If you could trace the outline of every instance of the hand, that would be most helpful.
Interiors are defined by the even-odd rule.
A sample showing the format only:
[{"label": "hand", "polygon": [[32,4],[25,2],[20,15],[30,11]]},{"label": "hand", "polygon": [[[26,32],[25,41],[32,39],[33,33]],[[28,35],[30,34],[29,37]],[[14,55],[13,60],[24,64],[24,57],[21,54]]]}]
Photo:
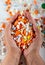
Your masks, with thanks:
[{"label": "hand", "polygon": [[33,40],[33,43],[30,44],[32,45],[28,46],[30,47],[24,50],[24,55],[26,60],[26,64],[29,65],[45,65],[45,63],[42,58],[41,58],[39,54],[39,50],[42,44],[42,40],[41,31],[39,30],[38,29],[36,25],[36,23],[34,19],[33,19],[28,11],[24,11],[24,16],[28,18],[29,22],[31,22],[33,24],[33,28],[35,32],[36,36]]},{"label": "hand", "polygon": [[21,15],[18,13],[15,15],[14,16],[11,21],[7,24],[5,31],[4,38],[4,44],[6,45],[7,49],[7,54],[2,64],[3,65],[18,65],[21,54],[21,51],[17,46],[14,40],[13,41],[13,37],[11,35],[11,29],[10,31],[11,27],[11,23],[19,16],[17,15]]},{"label": "hand", "polygon": [[39,50],[42,44],[42,40],[41,31],[39,30],[38,29],[36,25],[36,23],[34,19],[33,19],[28,11],[24,11],[24,16],[28,18],[29,22],[31,22],[33,24],[33,28],[35,32],[36,36],[33,40],[33,44],[32,42],[28,49],[25,49],[24,52],[24,56],[26,57],[33,54],[37,53],[38,55],[39,51]]}]

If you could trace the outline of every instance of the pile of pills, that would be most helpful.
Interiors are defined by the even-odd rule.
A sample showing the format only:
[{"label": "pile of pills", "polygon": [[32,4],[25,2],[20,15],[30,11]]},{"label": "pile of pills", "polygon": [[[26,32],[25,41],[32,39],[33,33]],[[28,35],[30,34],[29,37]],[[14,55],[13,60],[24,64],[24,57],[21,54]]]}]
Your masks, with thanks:
[{"label": "pile of pills", "polygon": [[[19,0],[5,0],[3,5],[5,7],[5,10],[8,13],[9,17],[7,16],[6,21],[10,21],[11,18],[13,15],[15,15],[16,12],[20,11],[20,10],[22,11],[28,8],[32,16],[36,21],[38,29],[40,29],[44,36],[45,39],[45,20],[44,19],[45,19],[45,0],[32,0],[32,1],[29,1],[29,0],[21,0],[19,1]],[[20,25],[20,22],[19,25],[16,26],[15,29],[18,27],[19,28],[19,25],[22,26],[22,24],[25,24],[21,22],[21,25]],[[15,24],[17,24],[18,22],[16,21],[16,23]],[[3,26],[4,27],[4,25]],[[3,20],[4,21],[4,20]],[[26,22],[25,23],[26,23]],[[27,26],[27,25],[26,25]],[[27,33],[26,34],[27,34]]]},{"label": "pile of pills", "polygon": [[[4,33],[2,33],[2,30],[4,30],[6,26],[5,23],[3,23],[3,22],[6,22],[6,23],[11,20],[10,20],[12,16],[15,15],[16,12],[18,12],[18,11],[23,11],[23,10],[26,10],[28,8],[32,16],[36,20],[36,22],[38,29],[40,29],[42,33],[43,36],[43,47],[45,47],[45,0],[0,0],[0,5],[1,7],[0,7],[0,22],[2,22],[2,25],[0,25],[1,29],[0,29],[0,35]],[[24,16],[22,17],[22,16],[20,16],[18,17],[19,19],[15,20],[14,23],[12,24],[12,27],[11,30],[12,32],[11,32],[11,35],[13,35],[13,38],[17,44],[22,49],[24,49],[27,48],[31,43],[33,41],[32,38],[35,37],[35,34],[32,34],[33,32],[32,32],[32,24],[31,23],[28,23],[28,20],[26,18],[27,22],[24,19],[23,21],[20,21],[20,22],[18,21],[21,18],[21,20],[22,20],[22,18],[25,18]],[[3,56],[5,55],[4,53],[6,52],[2,52]],[[2,36],[0,36],[0,40]],[[29,34],[31,34],[30,36]],[[22,42],[24,43],[22,44]],[[26,42],[28,42],[28,44]],[[2,44],[1,42],[0,44]],[[30,27],[30,30],[29,30]],[[21,41],[21,44],[20,41]],[[30,41],[30,44],[29,44]],[[2,17],[4,17],[2,18]],[[19,30],[17,31],[17,30]],[[29,40],[29,39],[31,39]],[[24,22],[23,22],[24,21]],[[30,25],[30,26],[29,25]],[[16,31],[16,32],[15,32]],[[2,40],[1,41],[2,41]]]},{"label": "pile of pills", "polygon": [[18,16],[16,20],[12,23],[11,31],[11,35],[12,35],[14,40],[19,47],[23,50],[23,49],[28,48],[29,45],[33,42],[33,38],[35,38],[35,32],[34,32],[32,23],[30,23],[26,17],[22,15]]}]

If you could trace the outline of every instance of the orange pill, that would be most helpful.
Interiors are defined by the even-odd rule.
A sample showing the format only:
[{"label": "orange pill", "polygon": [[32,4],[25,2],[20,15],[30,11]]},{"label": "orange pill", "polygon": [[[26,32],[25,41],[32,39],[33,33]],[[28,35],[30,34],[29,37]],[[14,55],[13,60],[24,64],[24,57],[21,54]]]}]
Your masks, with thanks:
[{"label": "orange pill", "polygon": [[19,48],[21,44],[21,43],[20,41],[18,44]]},{"label": "orange pill", "polygon": [[26,18],[22,19],[22,21],[26,24],[28,22]]},{"label": "orange pill", "polygon": [[26,29],[24,29],[23,32],[24,35],[26,35]]},{"label": "orange pill", "polygon": [[11,4],[11,0],[8,0],[4,2],[8,5]]},{"label": "orange pill", "polygon": [[7,21],[10,21],[12,19],[10,18],[6,18]]},{"label": "orange pill", "polygon": [[23,27],[22,23],[21,25],[20,23],[20,29],[24,28]]},{"label": "orange pill", "polygon": [[33,36],[33,32],[30,32],[29,31],[28,36],[30,35],[31,38]]},{"label": "orange pill", "polygon": [[22,43],[24,43],[24,39],[22,37],[21,42]]},{"label": "orange pill", "polygon": [[5,29],[6,28],[6,24],[4,23],[3,22],[1,27]]},{"label": "orange pill", "polygon": [[18,24],[18,20],[17,20],[14,22],[14,26],[16,26]]},{"label": "orange pill", "polygon": [[37,0],[34,0],[34,4],[37,4]]},{"label": "orange pill", "polygon": [[30,40],[27,40],[27,44],[30,43]]},{"label": "orange pill", "polygon": [[18,16],[18,19],[22,19],[22,16]]},{"label": "orange pill", "polygon": [[16,31],[15,34],[17,37],[20,33],[20,31]]},{"label": "orange pill", "polygon": [[27,45],[29,42],[29,45],[34,41],[31,39],[27,41]]},{"label": "orange pill", "polygon": [[13,16],[12,12],[10,10],[9,15],[12,16]]},{"label": "orange pill", "polygon": [[40,12],[36,9],[34,12],[36,15]]},{"label": "orange pill", "polygon": [[8,12],[11,6],[9,4],[6,8],[7,13]]},{"label": "orange pill", "polygon": [[30,45],[33,41],[33,39],[32,39],[29,41]]},{"label": "orange pill", "polygon": [[18,19],[18,21],[21,21],[22,20],[22,16],[19,16]]},{"label": "orange pill", "polygon": [[1,33],[3,31],[1,30],[0,30]]}]

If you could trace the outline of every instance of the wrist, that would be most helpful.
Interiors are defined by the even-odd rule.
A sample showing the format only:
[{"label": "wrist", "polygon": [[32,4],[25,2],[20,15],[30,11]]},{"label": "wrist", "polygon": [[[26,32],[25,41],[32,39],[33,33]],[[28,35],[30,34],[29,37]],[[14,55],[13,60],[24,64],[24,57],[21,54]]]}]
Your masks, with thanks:
[{"label": "wrist", "polygon": [[45,65],[45,63],[40,56],[39,53],[33,53],[29,54],[26,58],[27,65]]},{"label": "wrist", "polygon": [[36,57],[39,56],[39,52],[34,51],[32,52],[31,52],[25,56],[26,60],[30,60],[28,59],[32,60]]},{"label": "wrist", "polygon": [[2,65],[18,65],[19,63],[20,58],[20,54],[10,52],[8,53],[7,54],[3,62],[2,61]]},{"label": "wrist", "polygon": [[9,57],[13,58],[14,56],[14,60],[16,57],[16,59],[20,59],[21,53],[22,52],[17,49],[9,49],[11,50],[7,51],[7,57]]},{"label": "wrist", "polygon": [[11,48],[8,52],[7,50],[8,54],[11,54],[15,56],[15,53],[17,55],[21,55],[21,50],[17,48]]}]

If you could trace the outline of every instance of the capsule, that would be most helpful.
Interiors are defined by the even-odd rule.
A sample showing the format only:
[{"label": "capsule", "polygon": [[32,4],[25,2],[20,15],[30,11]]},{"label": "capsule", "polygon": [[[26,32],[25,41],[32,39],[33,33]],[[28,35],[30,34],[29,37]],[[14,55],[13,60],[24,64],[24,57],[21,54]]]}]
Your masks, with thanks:
[{"label": "capsule", "polygon": [[29,22],[27,18],[21,15],[17,17],[17,18],[12,25],[12,32],[15,32],[13,33],[12,33],[14,38],[14,41],[16,41],[18,47],[20,47],[23,52],[24,50],[25,49],[29,47],[29,44],[30,46],[33,41],[33,38],[35,34],[34,34],[32,30],[33,30],[32,27],[33,29],[33,24]]}]

